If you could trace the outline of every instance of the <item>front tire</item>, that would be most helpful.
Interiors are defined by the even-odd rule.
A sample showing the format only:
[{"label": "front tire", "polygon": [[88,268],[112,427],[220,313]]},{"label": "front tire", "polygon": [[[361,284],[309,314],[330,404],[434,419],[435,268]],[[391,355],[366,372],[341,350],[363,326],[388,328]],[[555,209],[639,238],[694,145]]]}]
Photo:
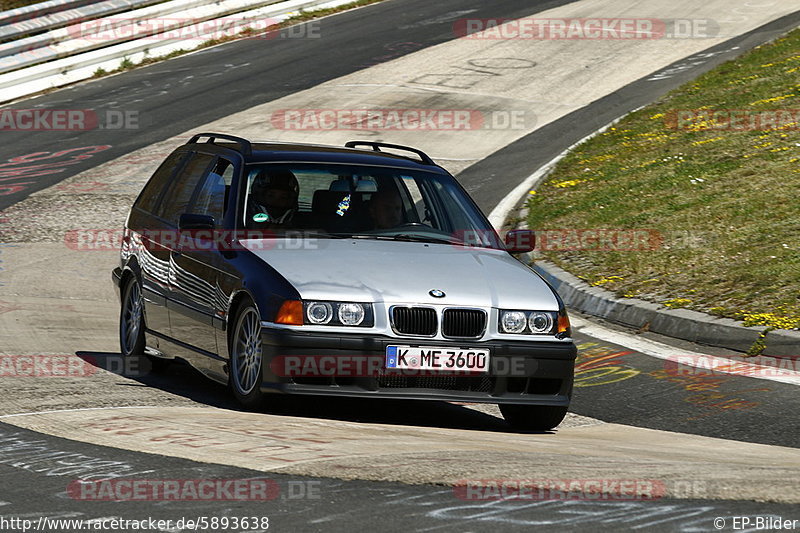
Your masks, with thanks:
[{"label": "front tire", "polygon": [[261,320],[258,310],[252,301],[248,299],[239,307],[229,341],[230,366],[229,379],[229,385],[237,401],[244,407],[248,409],[256,409],[264,405],[265,395],[261,391],[261,385],[263,380],[262,369],[262,357]]},{"label": "front tire", "polygon": [[[146,341],[145,336],[144,302],[141,284],[137,277],[133,276],[126,283],[122,293],[123,295],[120,316],[120,347],[123,358],[128,359],[136,359],[138,372],[164,372],[172,362],[166,359],[145,354]],[[128,365],[125,366],[127,373]]]},{"label": "front tire", "polygon": [[547,431],[556,427],[562,422],[566,415],[568,408],[564,406],[514,405],[516,404],[500,404],[499,407],[504,419],[514,428],[519,430],[540,431]]},{"label": "front tire", "polygon": [[141,285],[136,277],[131,277],[124,286],[119,323],[120,345],[121,352],[124,358],[143,356],[145,347],[144,322],[144,308]]}]

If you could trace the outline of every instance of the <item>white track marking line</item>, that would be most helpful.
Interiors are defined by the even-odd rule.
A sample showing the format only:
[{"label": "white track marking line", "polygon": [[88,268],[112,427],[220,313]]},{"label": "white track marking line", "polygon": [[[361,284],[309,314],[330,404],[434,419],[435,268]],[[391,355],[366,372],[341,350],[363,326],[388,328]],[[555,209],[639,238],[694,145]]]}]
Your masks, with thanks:
[{"label": "white track marking line", "polygon": [[[713,374],[717,373],[749,377],[800,386],[800,372],[797,371],[798,359],[786,359],[774,358],[775,366],[753,363],[682,349],[631,334],[610,329],[581,318],[572,316],[570,320],[577,331],[600,340],[616,344],[652,357],[673,362],[679,374],[691,375],[694,373],[686,367],[708,370],[697,374]],[[760,363],[766,358],[759,358]]]},{"label": "white track marking line", "polygon": [[[161,409],[165,406],[118,406],[114,407],[81,408],[74,409],[49,410],[34,412],[20,413],[4,415],[0,415],[0,419],[10,418],[14,417],[27,416],[47,414],[67,412],[98,411],[128,409]],[[192,407],[190,406],[181,406],[184,407]]]}]

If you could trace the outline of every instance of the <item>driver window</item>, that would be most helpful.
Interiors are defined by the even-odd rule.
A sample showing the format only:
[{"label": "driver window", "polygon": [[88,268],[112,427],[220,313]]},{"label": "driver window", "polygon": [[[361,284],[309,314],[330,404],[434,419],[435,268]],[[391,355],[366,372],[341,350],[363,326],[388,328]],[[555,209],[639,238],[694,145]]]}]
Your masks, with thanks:
[{"label": "driver window", "polygon": [[420,189],[419,185],[413,177],[407,176],[402,176],[402,182],[410,198],[410,206],[407,207],[412,210],[412,220],[425,224],[434,228],[440,229],[440,226],[436,220],[434,214],[434,208],[428,204],[425,199],[424,191]]}]

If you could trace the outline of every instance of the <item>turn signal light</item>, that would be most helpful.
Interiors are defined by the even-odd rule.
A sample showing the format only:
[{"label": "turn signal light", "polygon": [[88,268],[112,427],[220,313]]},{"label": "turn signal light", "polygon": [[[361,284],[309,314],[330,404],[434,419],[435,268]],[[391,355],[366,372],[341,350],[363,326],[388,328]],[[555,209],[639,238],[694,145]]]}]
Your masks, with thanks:
[{"label": "turn signal light", "polygon": [[276,323],[290,325],[303,325],[303,306],[302,301],[288,300],[283,302],[277,314]]},{"label": "turn signal light", "polygon": [[562,337],[569,337],[571,334],[571,327],[567,312],[563,310],[558,313],[557,332],[557,336]]}]

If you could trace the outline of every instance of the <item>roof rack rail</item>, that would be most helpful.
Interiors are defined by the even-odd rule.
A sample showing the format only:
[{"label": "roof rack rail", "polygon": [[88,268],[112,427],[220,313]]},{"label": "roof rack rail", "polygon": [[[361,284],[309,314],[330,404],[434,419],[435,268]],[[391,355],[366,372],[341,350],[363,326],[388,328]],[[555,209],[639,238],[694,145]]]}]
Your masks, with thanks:
[{"label": "roof rack rail", "polygon": [[414,153],[420,157],[423,164],[430,165],[436,165],[436,163],[425,153],[421,150],[405,146],[380,142],[366,141],[350,141],[345,144],[345,147],[352,148],[360,146],[370,146],[374,151],[381,152],[380,147],[408,151]]},{"label": "roof rack rail", "polygon": [[199,133],[191,137],[187,144],[191,144],[198,143],[199,138],[208,137],[207,143],[214,144],[215,138],[224,139],[240,145],[240,150],[245,155],[251,155],[252,149],[250,141],[243,138],[227,134],[213,133]]}]

